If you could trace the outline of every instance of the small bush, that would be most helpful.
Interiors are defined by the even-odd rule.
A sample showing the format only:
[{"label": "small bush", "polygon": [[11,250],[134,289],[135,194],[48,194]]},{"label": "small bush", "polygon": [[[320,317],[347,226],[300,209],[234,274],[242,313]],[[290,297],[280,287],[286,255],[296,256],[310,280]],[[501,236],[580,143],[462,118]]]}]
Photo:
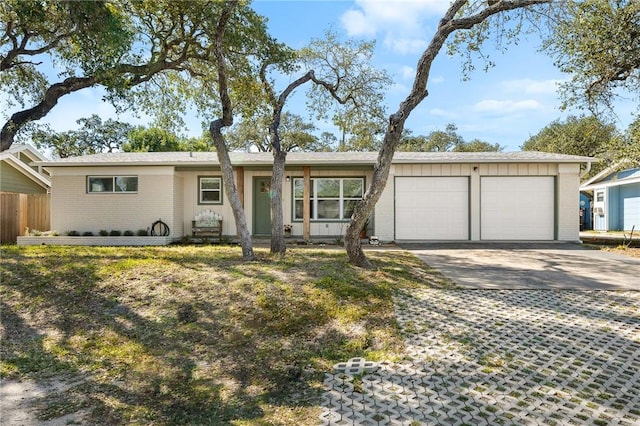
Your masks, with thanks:
[{"label": "small bush", "polygon": [[86,236],[91,236],[95,235],[92,233],[94,232],[88,231],[85,232],[81,235]]},{"label": "small bush", "polygon": [[58,236],[61,234],[57,231],[52,231],[51,234],[53,236]]},{"label": "small bush", "polygon": [[111,230],[109,233],[110,236],[120,236],[122,235],[121,231],[117,230]]},{"label": "small bush", "polygon": [[126,236],[133,236],[134,234],[134,232],[130,230],[125,230],[127,231],[124,231],[123,235]]},{"label": "small bush", "polygon": [[148,236],[148,230],[144,229],[140,229],[137,231],[137,235],[140,236]]},{"label": "small bush", "polygon": [[108,236],[109,234],[109,232],[105,230],[100,230],[99,233],[100,236]]},{"label": "small bush", "polygon": [[28,235],[35,236],[41,236],[42,234],[42,232],[38,230],[31,230],[28,234]]},{"label": "small bush", "polygon": [[72,231],[68,231],[67,234],[69,236],[80,236],[80,233],[79,232],[75,230],[70,230]]}]

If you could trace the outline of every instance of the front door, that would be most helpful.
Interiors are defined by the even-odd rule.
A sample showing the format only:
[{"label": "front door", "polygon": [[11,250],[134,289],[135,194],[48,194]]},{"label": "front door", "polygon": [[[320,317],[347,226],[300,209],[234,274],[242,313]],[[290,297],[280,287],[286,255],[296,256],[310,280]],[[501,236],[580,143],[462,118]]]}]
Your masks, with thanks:
[{"label": "front door", "polygon": [[253,225],[254,235],[270,235],[271,231],[270,204],[271,194],[271,190],[270,186],[271,182],[271,177],[259,177],[254,179],[254,188],[253,192],[254,196]]}]

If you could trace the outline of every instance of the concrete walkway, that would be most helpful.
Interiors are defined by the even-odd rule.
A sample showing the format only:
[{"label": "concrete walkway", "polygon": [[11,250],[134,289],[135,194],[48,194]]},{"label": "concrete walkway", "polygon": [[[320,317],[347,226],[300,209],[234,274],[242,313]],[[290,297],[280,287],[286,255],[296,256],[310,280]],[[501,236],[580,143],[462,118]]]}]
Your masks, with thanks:
[{"label": "concrete walkway", "polygon": [[562,243],[434,243],[430,244],[406,244],[401,246],[409,250],[429,265],[437,269],[460,287],[484,289],[589,289],[612,290],[640,290],[640,259],[604,251],[589,249],[578,244]]},{"label": "concrete walkway", "polygon": [[357,359],[336,365],[334,372],[326,375],[322,425],[640,425],[640,292],[505,290],[442,290],[418,289],[395,297],[396,314],[406,340],[407,358],[400,362],[369,362]]}]

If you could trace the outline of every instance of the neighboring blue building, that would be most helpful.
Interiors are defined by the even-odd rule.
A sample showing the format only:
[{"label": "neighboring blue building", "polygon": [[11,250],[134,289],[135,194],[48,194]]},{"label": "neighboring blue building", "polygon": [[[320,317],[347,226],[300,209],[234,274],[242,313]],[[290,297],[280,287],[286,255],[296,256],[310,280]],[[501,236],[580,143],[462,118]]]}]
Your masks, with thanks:
[{"label": "neighboring blue building", "polygon": [[593,229],[592,220],[592,211],[591,207],[592,201],[590,197],[586,193],[580,192],[580,230],[589,230]]},{"label": "neighboring blue building", "polygon": [[580,192],[593,192],[592,206],[593,220],[593,229],[603,231],[629,231],[633,228],[640,231],[640,166],[619,171],[615,171],[615,166],[607,169],[581,185]]}]

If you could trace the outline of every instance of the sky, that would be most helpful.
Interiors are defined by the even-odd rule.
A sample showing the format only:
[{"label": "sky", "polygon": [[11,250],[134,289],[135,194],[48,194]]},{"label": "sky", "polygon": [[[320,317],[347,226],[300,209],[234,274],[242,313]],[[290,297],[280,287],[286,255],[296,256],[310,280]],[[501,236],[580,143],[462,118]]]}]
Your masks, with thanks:
[{"label": "sky", "polygon": [[[435,130],[444,130],[448,123],[455,124],[460,135],[466,140],[478,139],[504,147],[504,151],[518,151],[523,143],[553,121],[582,113],[576,110],[562,111],[556,85],[568,78],[554,67],[552,58],[537,51],[541,41],[534,36],[508,48],[506,53],[488,50],[496,66],[485,72],[481,63],[466,82],[463,78],[461,58],[447,56],[445,47],[434,62],[428,85],[429,96],[413,111],[405,126],[415,135],[426,135]],[[356,39],[376,39],[375,66],[384,69],[392,76],[394,83],[388,90],[386,100],[388,113],[395,112],[403,99],[408,95],[415,76],[416,63],[433,35],[437,24],[448,4],[445,0],[404,1],[400,0],[254,0],[253,7],[259,14],[268,18],[268,27],[272,36],[294,48],[304,47],[312,38],[322,38],[326,30],[333,29]],[[145,124],[145,119],[137,119],[128,113],[118,116],[110,105],[101,100],[103,90],[97,88],[87,89],[64,97],[48,116],[42,120],[59,132],[77,128],[76,119],[96,113],[104,120],[112,118],[137,124]],[[632,120],[635,106],[630,102],[618,102],[616,109],[618,121],[614,123],[623,132]],[[188,136],[199,136],[202,132],[200,121],[196,116],[187,116]],[[300,90],[289,105],[292,112],[305,116],[303,94]],[[316,123],[320,131],[334,131],[330,123]]]}]

